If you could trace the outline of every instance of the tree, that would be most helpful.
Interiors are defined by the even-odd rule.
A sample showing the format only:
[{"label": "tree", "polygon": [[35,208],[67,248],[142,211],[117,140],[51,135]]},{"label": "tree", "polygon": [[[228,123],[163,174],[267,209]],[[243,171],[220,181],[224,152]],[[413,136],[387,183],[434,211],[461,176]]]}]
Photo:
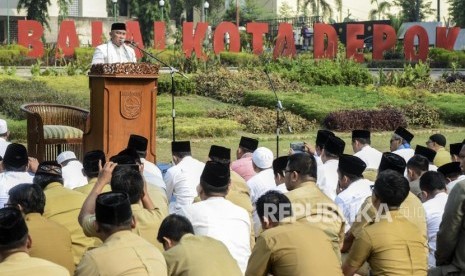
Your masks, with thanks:
[{"label": "tree", "polygon": [[73,0],[57,0],[57,2],[59,9],[58,23],[60,24],[68,15],[69,13],[69,9],[68,11],[69,4],[71,4]]},{"label": "tree", "polygon": [[[333,11],[330,4],[325,0],[297,0],[297,6],[299,7],[303,7],[304,11],[304,14],[306,14],[306,10],[310,7],[313,15],[316,16],[321,16],[324,18],[329,18],[333,17]],[[335,0],[336,7],[337,11],[341,12],[342,8],[342,0]],[[321,9],[321,14],[320,12]]]},{"label": "tree", "polygon": [[383,15],[384,15],[383,18],[389,15],[388,14],[387,12],[390,10],[391,5],[390,3],[386,1],[380,2],[377,0],[370,0],[372,5],[375,4],[376,4],[377,8],[375,9],[370,10],[369,15],[369,19],[372,20],[381,20],[382,16]]},{"label": "tree", "polygon": [[[245,2],[240,8],[240,12],[239,25],[244,25],[248,22],[252,22],[258,19],[263,19],[264,15],[264,11],[259,7],[254,0],[245,0]],[[235,1],[231,1],[230,4],[223,17],[224,20],[236,23],[236,6]]]},{"label": "tree", "polygon": [[465,27],[465,1],[461,0],[449,0],[450,7],[449,10],[454,22],[455,22],[457,26],[461,27]]},{"label": "tree", "polygon": [[50,30],[50,26],[48,22],[49,18],[48,10],[48,6],[51,4],[49,0],[19,0],[18,2],[17,9],[18,13],[19,13],[21,9],[26,9],[27,15],[27,19],[30,20],[35,20],[39,22],[45,27],[49,30]]},{"label": "tree", "polygon": [[[131,13],[133,17],[136,17],[140,25],[141,32],[143,39],[144,45],[150,45],[153,37],[153,22],[157,21],[161,21],[161,8],[159,5],[159,1],[147,0],[139,0],[137,1],[131,1],[130,6]],[[164,21],[169,21],[170,7],[170,1],[165,1],[164,10]]]},{"label": "tree", "polygon": [[434,14],[434,9],[431,8],[431,1],[425,0],[394,0],[393,5],[401,8],[401,17],[404,22],[416,22],[423,21],[428,16]]},{"label": "tree", "polygon": [[280,6],[279,11],[279,16],[282,18],[288,18],[293,17],[295,12],[289,4],[286,3],[288,2],[285,2]]}]

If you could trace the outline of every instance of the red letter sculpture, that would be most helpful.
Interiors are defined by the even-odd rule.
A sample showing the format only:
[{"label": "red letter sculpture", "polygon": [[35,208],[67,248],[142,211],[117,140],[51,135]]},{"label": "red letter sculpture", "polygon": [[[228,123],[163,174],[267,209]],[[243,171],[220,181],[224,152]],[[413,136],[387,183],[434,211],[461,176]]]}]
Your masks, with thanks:
[{"label": "red letter sculpture", "polygon": [[249,32],[252,36],[252,43],[253,53],[257,55],[261,54],[263,51],[263,35],[267,33],[268,33],[268,24],[266,23],[262,23],[250,22],[252,23],[247,23],[246,27],[248,34]]},{"label": "red letter sculpture", "polygon": [[216,28],[213,39],[213,45],[215,54],[218,54],[225,49],[225,43],[224,38],[226,33],[229,33],[230,38],[230,42],[229,51],[232,52],[240,52],[240,35],[236,25],[231,22],[221,22]]},{"label": "red letter sculpture", "polygon": [[28,51],[28,56],[31,57],[38,58],[43,56],[44,52],[43,44],[41,40],[42,35],[44,30],[42,26],[38,21],[32,20],[18,20],[18,44],[19,44],[32,50]]},{"label": "red letter sculpture", "polygon": [[[404,48],[405,60],[416,61],[420,60],[424,62],[427,58],[429,47],[429,42],[428,35],[425,29],[420,26],[416,25],[409,28],[406,32],[404,36]],[[418,39],[418,52],[415,51],[414,44],[415,37],[419,38]]]},{"label": "red letter sculpture", "polygon": [[[337,43],[338,43],[336,31],[333,26],[325,24],[320,23],[316,23],[314,26],[314,59],[329,58],[334,58],[337,53]],[[324,40],[326,35],[327,41]],[[326,43],[326,48],[325,46]]]}]

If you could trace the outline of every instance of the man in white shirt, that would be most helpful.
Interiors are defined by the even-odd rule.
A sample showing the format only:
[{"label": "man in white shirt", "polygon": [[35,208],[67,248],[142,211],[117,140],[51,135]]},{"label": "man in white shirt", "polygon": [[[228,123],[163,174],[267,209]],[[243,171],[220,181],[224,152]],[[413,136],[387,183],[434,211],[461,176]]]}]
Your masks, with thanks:
[{"label": "man in white shirt", "polygon": [[166,185],[163,180],[162,172],[155,164],[145,159],[147,155],[148,139],[144,137],[139,135],[131,134],[129,138],[127,148],[131,148],[135,150],[139,156],[143,166],[143,175],[145,180],[150,184],[155,185],[166,191]]},{"label": "man in white shirt", "polygon": [[8,141],[9,133],[6,120],[0,119],[0,157],[2,157],[3,159],[7,146],[11,143],[9,142]]},{"label": "man in white shirt", "polygon": [[390,151],[404,158],[405,162],[409,162],[407,161],[414,155],[414,151],[411,147],[410,145],[411,141],[414,137],[414,135],[406,129],[402,127],[398,127],[392,135],[391,137],[390,144]]},{"label": "man in white shirt", "polygon": [[251,226],[249,216],[246,210],[236,205],[225,199],[229,189],[230,183],[230,171],[229,167],[221,163],[208,160],[202,173],[198,187],[198,192],[202,201],[189,205],[183,205],[179,213],[189,219],[193,226],[196,235],[207,236],[214,238],[224,243],[233,257],[237,262],[243,274],[247,266],[248,259],[251,253],[250,240]]},{"label": "man in white shirt", "polygon": [[97,46],[93,55],[92,64],[111,63],[116,63],[137,62],[135,52],[131,47],[125,45],[124,41],[126,38],[126,23],[113,23],[111,27],[110,37],[110,41],[108,43]]},{"label": "man in white shirt", "polygon": [[[4,170],[0,175],[0,208],[2,208],[9,198],[8,193],[11,188],[19,184],[28,183],[33,183],[34,174],[29,171],[29,160],[26,148],[22,144],[12,143],[7,147],[3,160],[3,164]],[[32,159],[31,162],[35,162],[35,167],[36,169],[38,164],[36,159]]]},{"label": "man in white shirt", "polygon": [[371,196],[372,192],[370,187],[374,183],[363,178],[363,173],[367,166],[364,161],[357,157],[343,154],[339,159],[338,170],[338,185],[340,191],[336,197],[335,202],[341,209],[347,222],[345,229],[345,233],[349,230],[352,224],[355,220],[357,214],[362,204],[368,196]]},{"label": "man in white shirt", "polygon": [[427,228],[429,253],[428,258],[428,265],[430,268],[436,266],[436,260],[434,254],[436,250],[436,239],[438,230],[441,223],[448,196],[446,192],[446,181],[442,174],[432,171],[428,171],[422,175],[420,179],[421,197],[426,215]]},{"label": "man in white shirt", "polygon": [[345,147],[345,142],[338,137],[334,136],[335,137],[329,137],[323,149],[322,153],[321,158],[323,165],[318,167],[317,178],[317,185],[324,194],[334,201],[336,197],[336,193],[338,182],[338,176],[337,172],[339,160],[339,157],[343,154]]},{"label": "man in white shirt", "polygon": [[443,174],[443,175],[446,179],[447,184],[446,185],[447,191],[450,192],[457,183],[465,179],[465,175],[462,172],[460,166],[460,162],[450,162],[439,167],[437,171]]},{"label": "man in white shirt", "polygon": [[88,182],[87,177],[83,173],[83,166],[81,162],[77,158],[74,152],[70,151],[64,151],[57,156],[56,160],[62,167],[62,175],[64,182],[64,188],[72,189],[86,185]]},{"label": "man in white shirt", "polygon": [[191,205],[198,194],[196,188],[199,183],[202,172],[204,168],[205,164],[195,159],[191,155],[190,141],[175,141],[171,143],[172,154],[174,166],[170,167],[167,171],[164,177],[164,180],[166,184],[166,191],[169,202],[169,212],[170,214],[178,212],[182,206]]},{"label": "man in white shirt", "polygon": [[427,158],[428,160],[429,165],[428,166],[428,171],[437,171],[437,167],[433,162],[434,160],[437,152],[429,148],[419,145],[417,145],[414,153],[416,155],[421,155]]},{"label": "man in white shirt", "polygon": [[254,231],[257,238],[260,233],[261,229],[261,224],[258,216],[256,212],[255,205],[256,200],[262,195],[268,191],[276,188],[274,180],[274,175],[272,167],[273,157],[272,151],[267,148],[263,147],[258,147],[254,152],[252,157],[253,167],[256,173],[256,175],[251,178],[247,181],[247,185],[250,189],[250,198],[254,209],[253,214],[253,221]]},{"label": "man in white shirt", "polygon": [[325,130],[321,129],[319,130],[318,130],[315,142],[315,147],[313,148],[308,144],[304,142],[305,147],[305,151],[314,156],[318,167],[319,166],[323,165],[323,163],[321,160],[321,154],[324,146],[329,137],[334,137],[335,135],[334,133],[328,130]]},{"label": "man in white shirt", "polygon": [[372,169],[377,170],[379,166],[381,160],[382,154],[381,152],[375,149],[370,146],[371,142],[371,135],[370,131],[366,130],[352,130],[352,146],[354,153],[354,155],[364,161],[368,169]]}]

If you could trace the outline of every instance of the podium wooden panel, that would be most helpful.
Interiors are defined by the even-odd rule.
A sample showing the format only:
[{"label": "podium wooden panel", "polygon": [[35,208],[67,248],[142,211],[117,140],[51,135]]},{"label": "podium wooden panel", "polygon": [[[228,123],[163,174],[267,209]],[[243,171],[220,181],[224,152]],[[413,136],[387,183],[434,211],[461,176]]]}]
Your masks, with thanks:
[{"label": "podium wooden panel", "polygon": [[152,162],[156,162],[156,103],[158,72],[159,67],[155,65],[142,63],[138,64],[129,63],[121,64],[101,64],[93,65],[89,74],[90,102],[90,119],[87,131],[84,135],[84,152],[98,149],[103,150],[108,158],[125,149],[130,135],[135,134],[148,138],[147,155],[146,159]]}]

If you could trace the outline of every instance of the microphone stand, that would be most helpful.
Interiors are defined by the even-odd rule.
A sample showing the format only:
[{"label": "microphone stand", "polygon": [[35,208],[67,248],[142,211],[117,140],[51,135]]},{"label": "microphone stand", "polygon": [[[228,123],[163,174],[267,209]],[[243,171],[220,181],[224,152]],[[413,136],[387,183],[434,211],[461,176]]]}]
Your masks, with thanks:
[{"label": "microphone stand", "polygon": [[268,79],[271,88],[274,94],[277,103],[276,106],[276,158],[279,157],[279,150],[280,130],[280,126],[279,121],[280,117],[279,115],[281,110],[284,121],[287,126],[289,133],[293,133],[292,129],[284,113],[282,104],[278,97],[277,93],[268,71],[266,67],[265,66],[264,72],[266,75]]},{"label": "microphone stand", "polygon": [[168,67],[170,71],[171,81],[171,90],[172,112],[172,142],[176,141],[175,134],[175,120],[176,116],[175,109],[175,96],[176,88],[174,79],[174,75],[177,73],[185,78],[189,78],[188,77],[177,69],[169,65],[160,59],[153,55],[147,51],[139,47],[135,42],[131,41],[125,41],[125,43],[129,43],[132,47],[136,48],[143,53],[148,56],[162,64],[163,66]]}]

